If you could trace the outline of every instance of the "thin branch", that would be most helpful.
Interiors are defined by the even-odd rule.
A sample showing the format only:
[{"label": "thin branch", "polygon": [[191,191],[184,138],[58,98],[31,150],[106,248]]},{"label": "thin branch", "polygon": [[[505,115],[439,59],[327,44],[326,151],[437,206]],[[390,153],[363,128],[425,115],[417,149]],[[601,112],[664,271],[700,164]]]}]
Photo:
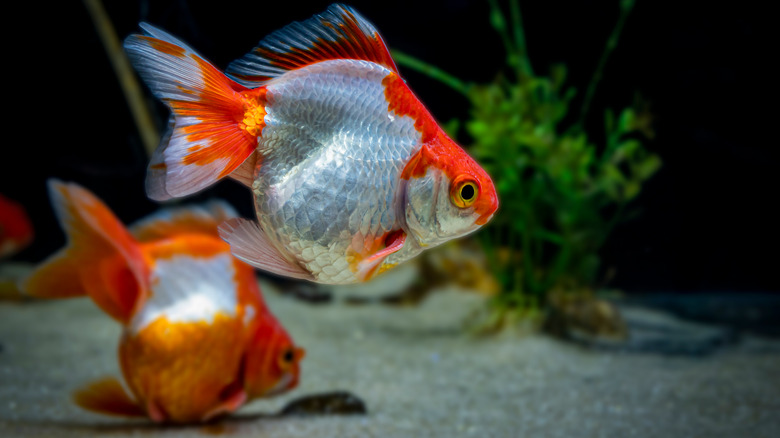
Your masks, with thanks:
[{"label": "thin branch", "polygon": [[117,76],[134,119],[148,156],[151,156],[160,141],[160,137],[148,107],[144,99],[142,90],[119,41],[112,23],[100,0],[83,0],[105,49],[108,55],[113,68]]},{"label": "thin branch", "polygon": [[522,22],[522,18],[518,2],[518,0],[512,0],[510,3],[510,14],[512,22],[513,30],[519,65],[522,73],[529,77],[533,77],[533,71],[528,54],[524,32],[524,28]]},{"label": "thin branch", "polygon": [[400,65],[424,74],[441,82],[467,97],[470,89],[471,85],[462,81],[454,76],[432,65],[412,56],[396,50],[392,50],[392,55],[395,61]]},{"label": "thin branch", "polygon": [[584,125],[584,121],[589,109],[597,87],[601,80],[604,68],[611,54],[617,46],[620,36],[626,21],[634,5],[635,0],[621,0],[620,5],[621,12],[615,27],[612,32],[609,38],[590,83],[586,91],[580,114],[580,118],[577,124],[580,128]]}]

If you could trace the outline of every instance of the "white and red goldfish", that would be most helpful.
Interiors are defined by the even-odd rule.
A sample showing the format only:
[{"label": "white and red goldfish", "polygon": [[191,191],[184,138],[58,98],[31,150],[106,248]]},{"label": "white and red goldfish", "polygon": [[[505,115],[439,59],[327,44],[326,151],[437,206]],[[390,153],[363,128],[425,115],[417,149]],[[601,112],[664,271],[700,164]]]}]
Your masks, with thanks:
[{"label": "white and red goldfish", "polygon": [[99,199],[78,185],[54,181],[49,184],[53,206],[68,237],[68,245],[48,259],[20,284],[20,289],[33,296],[45,298],[61,298],[88,295],[100,308],[123,326],[119,349],[119,359],[125,382],[134,396],[128,395],[118,380],[111,378],[97,381],[74,394],[75,402],[85,409],[111,415],[146,416],[157,422],[197,422],[234,411],[249,400],[282,392],[296,386],[299,378],[299,362],[304,355],[264,303],[252,267],[232,257],[228,245],[217,236],[217,223],[232,215],[229,206],[215,203],[210,210],[194,207],[163,211],[143,220],[128,231]]},{"label": "white and red goldfish", "polygon": [[17,202],[0,194],[0,259],[10,256],[17,253],[28,246],[33,239],[34,235],[32,224],[23,206]]},{"label": "white and red goldfish", "polygon": [[224,74],[180,40],[148,24],[140,24],[146,34],[129,36],[123,44],[131,61],[152,92],[172,109],[169,132],[151,159],[147,181],[147,194],[157,201],[193,194],[227,175],[244,183],[253,190],[257,222],[232,218],[219,228],[235,256],[261,269],[284,276],[332,284],[361,282],[434,246],[469,233],[487,223],[499,206],[495,188],[488,174],[446,134],[404,82],[379,32],[357,12],[344,5],[332,5],[323,13],[274,32],[243,58],[233,62]]}]

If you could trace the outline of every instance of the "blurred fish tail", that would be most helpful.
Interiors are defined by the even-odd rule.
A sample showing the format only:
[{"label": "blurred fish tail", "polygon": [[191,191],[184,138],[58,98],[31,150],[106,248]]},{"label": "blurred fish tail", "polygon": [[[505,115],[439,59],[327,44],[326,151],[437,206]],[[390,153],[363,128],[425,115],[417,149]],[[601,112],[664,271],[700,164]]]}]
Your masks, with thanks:
[{"label": "blurred fish tail", "polygon": [[21,281],[20,289],[29,295],[42,298],[63,298],[87,295],[103,310],[121,323],[126,323],[146,297],[148,269],[139,245],[129,232],[106,206],[90,192],[75,184],[68,184],[53,180],[49,180],[49,191],[54,209],[67,236],[68,245],[46,260],[27,278]]}]

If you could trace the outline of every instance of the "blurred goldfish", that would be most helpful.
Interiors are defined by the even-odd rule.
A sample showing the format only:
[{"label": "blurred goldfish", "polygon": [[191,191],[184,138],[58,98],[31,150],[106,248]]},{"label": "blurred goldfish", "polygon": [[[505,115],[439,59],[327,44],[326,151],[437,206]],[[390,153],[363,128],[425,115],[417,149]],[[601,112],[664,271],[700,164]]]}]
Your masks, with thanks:
[{"label": "blurred goldfish", "polygon": [[31,222],[25,210],[21,204],[0,194],[0,258],[10,256],[20,251],[29,245],[33,238],[34,234]]},{"label": "blurred goldfish", "polygon": [[267,37],[247,55],[229,65],[225,75],[180,40],[148,24],[141,23],[144,35],[130,35],[123,44],[132,63],[153,93],[171,108],[170,130],[150,161],[146,192],[155,201],[194,194],[228,175],[244,183],[253,190],[257,222],[235,218],[219,228],[235,256],[257,267],[279,275],[332,284],[352,283],[366,280],[437,245],[475,231],[490,220],[499,205],[495,188],[489,175],[445,133],[401,77],[379,31],[352,8],[336,4],[308,20],[293,23]]},{"label": "blurred goldfish", "polygon": [[264,303],[252,268],[231,256],[228,245],[217,237],[217,224],[233,214],[229,206],[217,203],[208,208],[196,207],[164,210],[126,229],[105,205],[91,193],[75,184],[50,181],[49,189],[55,211],[68,237],[68,245],[43,263],[19,287],[35,297],[60,298],[88,295],[100,308],[123,326],[119,349],[119,359],[124,378],[134,397],[128,394],[114,377],[98,381],[74,393],[75,402],[85,409],[110,415],[147,416],[156,422],[189,422],[202,421],[234,411],[253,398],[273,395],[295,387],[299,377],[299,362],[305,353],[292,340]]}]

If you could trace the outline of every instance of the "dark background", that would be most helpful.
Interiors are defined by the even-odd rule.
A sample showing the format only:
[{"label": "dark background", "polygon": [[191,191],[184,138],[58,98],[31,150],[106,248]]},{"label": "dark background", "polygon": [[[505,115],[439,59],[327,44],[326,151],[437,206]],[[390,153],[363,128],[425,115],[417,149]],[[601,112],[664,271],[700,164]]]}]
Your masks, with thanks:
[{"label": "dark background", "polygon": [[[778,249],[777,140],[771,127],[776,117],[777,70],[768,68],[778,49],[769,43],[769,27],[761,22],[768,12],[748,4],[714,6],[719,2],[638,0],[608,65],[593,104],[588,129],[595,137],[602,132],[604,108],[621,109],[631,103],[637,91],[653,105],[656,136],[650,147],[663,158],[663,169],[647,184],[637,203],[643,215],[617,229],[603,252],[604,267],[616,269],[610,286],[632,292],[780,291],[780,282],[775,274]],[[65,241],[49,206],[45,180],[52,177],[78,182],[94,192],[127,224],[159,208],[145,197],[143,183],[147,159],[123,95],[89,15],[81,2],[58,2],[56,6],[33,3],[8,18],[27,26],[6,38],[6,105],[6,136],[0,167],[0,192],[25,204],[37,231],[36,242],[16,258],[35,262],[60,247]],[[454,1],[355,1],[350,3],[378,27],[389,46],[421,58],[467,81],[490,81],[503,64],[503,46],[489,23],[487,1]],[[193,2],[159,0],[105,2],[119,38],[138,30],[138,21],[149,21],[180,37],[220,68],[247,52],[264,36],[294,20],[302,20],[324,10],[330,2],[262,1]],[[570,83],[583,93],[619,14],[618,1],[521,1],[529,53],[536,72],[544,74],[552,63],[568,64]],[[401,69],[412,88],[440,122],[467,115],[468,101],[433,79]],[[245,216],[253,215],[248,191],[230,180],[188,200],[195,201],[214,196],[226,198]],[[152,100],[160,126],[168,118],[165,108]]]}]

